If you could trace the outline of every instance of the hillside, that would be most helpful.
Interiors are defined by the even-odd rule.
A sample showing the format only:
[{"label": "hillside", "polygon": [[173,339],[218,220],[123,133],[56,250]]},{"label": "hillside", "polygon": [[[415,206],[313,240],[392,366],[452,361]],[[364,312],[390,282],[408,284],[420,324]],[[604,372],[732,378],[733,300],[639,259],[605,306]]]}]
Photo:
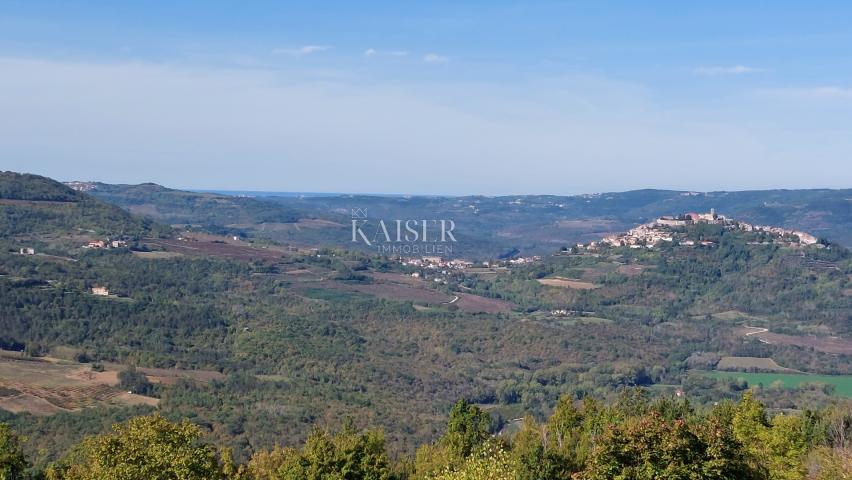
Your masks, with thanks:
[{"label": "hillside", "polygon": [[[739,396],[744,384],[708,374],[720,364],[729,368],[768,367],[815,374],[852,374],[852,335],[848,320],[852,314],[852,261],[847,250],[835,245],[798,245],[783,236],[731,229],[725,225],[695,224],[676,231],[678,241],[633,248],[627,245],[557,251],[528,262],[442,270],[346,250],[297,250],[221,236],[184,233],[170,239],[143,238],[136,249],[68,249],[63,258],[0,251],[0,341],[5,348],[72,359],[75,372],[94,362],[115,373],[133,365],[145,371],[164,415],[189,418],[210,427],[212,441],[233,447],[239,459],[273,444],[303,440],[314,424],[341,425],[346,418],[385,429],[393,452],[411,452],[416,445],[438,438],[450,405],[462,396],[487,408],[497,425],[527,413],[544,419],[560,396],[614,398],[623,387],[643,385],[659,396],[682,389],[699,405]],[[14,366],[0,370],[0,406],[19,413],[2,414],[42,449],[40,463],[49,460],[80,435],[103,428],[103,418],[123,419],[144,407],[120,406],[99,392],[86,402],[77,386],[44,378],[21,378]],[[828,387],[793,386],[759,395],[771,408],[797,408],[831,403],[837,394]],[[59,204],[45,204],[56,224],[72,224],[74,210]],[[60,189],[68,198],[86,202],[85,194]],[[110,296],[92,295],[94,285],[109,287]],[[61,443],[44,433],[64,431]]]},{"label": "hillside", "polygon": [[498,258],[519,255],[546,254],[563,246],[590,241],[675,212],[719,210],[749,222],[803,230],[842,245],[852,245],[852,190],[780,190],[702,193],[661,190],[649,190],[570,196],[527,195],[496,197],[457,197],[338,195],[277,195],[273,193],[251,197],[179,191],[152,184],[134,185],[111,185],[99,183],[74,182],[94,196],[141,215],[169,224],[195,224],[217,233],[235,233],[255,238],[303,246],[329,246],[376,251],[351,242],[351,209],[365,209],[371,219],[452,219],[457,226],[458,240],[450,256],[472,259]]},{"label": "hillside", "polygon": [[[590,241],[615,232],[623,231],[662,216],[680,212],[718,210],[748,222],[802,230],[842,245],[852,246],[852,190],[778,190],[704,193],[661,190],[643,190],[571,196],[524,195],[497,197],[384,197],[357,195],[322,197],[262,197],[263,201],[270,201],[347,225],[351,208],[364,208],[372,218],[399,219],[435,218],[454,219],[461,237],[453,254],[468,258],[494,258],[504,255],[545,254],[566,245]],[[298,241],[302,238],[343,246],[348,239],[346,226],[330,227],[322,235],[317,232],[291,232],[277,238]]]},{"label": "hillside", "polygon": [[261,202],[252,198],[183,191],[167,188],[151,183],[136,185],[114,185],[91,182],[72,182],[73,185],[102,200],[119,206],[135,214],[143,215],[161,222],[171,224],[193,224],[215,229],[250,229],[259,224],[272,223],[292,223],[298,221],[299,217],[295,211],[287,207]]},{"label": "hillside", "polygon": [[54,180],[41,176],[11,172],[0,172],[0,233],[4,238],[17,237],[43,240],[56,239],[73,235],[104,235],[116,237],[138,237],[164,234],[168,231],[152,221],[131,215],[115,206],[74,190]]}]

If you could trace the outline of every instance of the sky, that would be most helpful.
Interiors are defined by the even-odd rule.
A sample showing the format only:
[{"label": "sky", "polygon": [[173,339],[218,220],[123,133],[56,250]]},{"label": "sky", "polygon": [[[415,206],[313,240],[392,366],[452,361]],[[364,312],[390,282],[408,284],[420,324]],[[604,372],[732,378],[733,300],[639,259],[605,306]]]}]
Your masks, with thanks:
[{"label": "sky", "polygon": [[404,194],[571,194],[651,188],[703,191],[784,188],[852,188],[852,2],[723,1],[705,2],[520,1],[268,2],[148,0],[144,2],[4,0],[0,3],[0,169],[36,173],[63,180],[93,180],[114,183],[156,182],[172,188]]}]

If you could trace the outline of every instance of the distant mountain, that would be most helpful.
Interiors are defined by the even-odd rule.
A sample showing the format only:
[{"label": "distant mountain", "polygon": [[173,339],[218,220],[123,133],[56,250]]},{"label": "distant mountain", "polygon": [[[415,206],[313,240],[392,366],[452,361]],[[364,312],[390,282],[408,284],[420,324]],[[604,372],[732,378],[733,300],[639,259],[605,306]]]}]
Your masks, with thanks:
[{"label": "distant mountain", "polygon": [[79,233],[134,237],[166,234],[168,229],[148,219],[134,216],[115,206],[92,197],[80,191],[76,191],[61,183],[46,177],[12,172],[0,172],[0,233],[3,237],[18,236],[50,236],[57,237],[69,234]]}]

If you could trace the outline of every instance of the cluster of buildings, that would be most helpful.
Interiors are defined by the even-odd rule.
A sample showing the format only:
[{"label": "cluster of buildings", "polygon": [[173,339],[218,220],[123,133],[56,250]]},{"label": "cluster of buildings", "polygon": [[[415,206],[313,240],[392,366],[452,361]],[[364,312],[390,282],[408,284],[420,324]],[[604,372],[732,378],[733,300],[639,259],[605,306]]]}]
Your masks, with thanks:
[{"label": "cluster of buildings", "polygon": [[91,241],[86,244],[82,246],[82,248],[93,249],[122,248],[127,247],[127,243],[122,240],[109,240],[109,239],[105,241],[103,240],[97,240]]},{"label": "cluster of buildings", "polygon": [[418,258],[405,258],[400,260],[403,265],[434,270],[463,270],[472,266],[473,266],[473,262],[460,259],[446,260],[439,256],[426,256]]},{"label": "cluster of buildings", "polygon": [[522,265],[532,263],[540,260],[541,256],[519,257],[507,260],[491,261],[484,261],[478,266],[472,261],[461,259],[445,259],[439,256],[423,256],[414,258],[398,257],[399,263],[405,266],[413,267],[420,270],[409,274],[415,278],[430,278],[439,283],[446,283],[448,277],[474,267],[481,268],[496,268],[514,265]]},{"label": "cluster of buildings", "polygon": [[798,241],[792,243],[797,243],[801,245],[812,245],[818,243],[818,238],[805,232],[777,227],[756,225],[752,225],[745,223],[739,223],[738,225],[740,229],[747,231],[752,231],[769,233],[781,237],[797,237]]},{"label": "cluster of buildings", "polygon": [[528,257],[519,257],[510,259],[506,263],[510,265],[523,265],[533,263],[538,261],[542,258],[539,256],[532,256]]},{"label": "cluster of buildings", "polygon": [[688,213],[676,216],[663,216],[652,222],[638,226],[625,233],[605,237],[599,242],[593,242],[587,246],[581,245],[576,246],[580,248],[595,249],[599,244],[620,247],[626,246],[632,248],[651,248],[659,242],[676,242],[680,245],[687,246],[711,246],[716,243],[709,241],[696,241],[678,237],[677,232],[673,229],[702,223],[718,225],[722,225],[726,228],[752,232],[764,232],[783,239],[793,245],[811,245],[817,243],[817,238],[805,232],[777,227],[755,225],[733,220],[717,214],[713,208],[708,213]]},{"label": "cluster of buildings", "polygon": [[64,182],[66,185],[76,191],[87,192],[96,189],[96,184],[92,182],[70,181],[72,182]]},{"label": "cluster of buildings", "polygon": [[[661,228],[659,224],[653,223],[649,223],[634,228],[623,234],[607,236],[600,241],[601,244],[617,247],[624,246],[628,246],[632,248],[651,247],[658,242],[662,241],[671,243],[674,239],[671,231],[667,228]],[[594,241],[591,246],[596,246]]]},{"label": "cluster of buildings", "polygon": [[[399,258],[402,265],[441,271],[446,274],[452,271],[461,271],[475,266],[474,262],[462,259],[445,259],[439,256],[425,256],[418,258]],[[482,261],[481,267],[501,267],[509,265],[522,265],[532,263],[540,260],[541,256],[530,256],[528,257],[518,257],[507,260],[493,261]]]},{"label": "cluster of buildings", "polygon": [[567,317],[568,316],[584,316],[593,315],[596,313],[593,311],[584,311],[574,310],[561,308],[559,309],[555,309],[550,312],[551,316]]}]

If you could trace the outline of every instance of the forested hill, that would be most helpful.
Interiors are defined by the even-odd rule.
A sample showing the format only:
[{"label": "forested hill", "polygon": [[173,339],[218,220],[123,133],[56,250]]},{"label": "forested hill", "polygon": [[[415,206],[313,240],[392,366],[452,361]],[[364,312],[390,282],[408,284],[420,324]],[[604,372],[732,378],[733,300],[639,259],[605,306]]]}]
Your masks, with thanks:
[{"label": "forested hill", "polygon": [[126,209],[132,213],[141,214],[161,222],[171,224],[191,224],[203,226],[213,230],[225,228],[239,229],[266,223],[292,223],[299,219],[298,213],[289,207],[261,201],[253,198],[184,191],[167,188],[153,183],[134,185],[115,185],[100,183],[73,182],[74,187],[85,189],[89,194]]},{"label": "forested hill", "polygon": [[10,172],[0,172],[0,233],[6,238],[13,236],[49,236],[57,238],[74,234],[88,234],[133,237],[166,235],[169,229],[150,220],[134,216],[115,206],[74,190],[59,182],[43,176]]}]

